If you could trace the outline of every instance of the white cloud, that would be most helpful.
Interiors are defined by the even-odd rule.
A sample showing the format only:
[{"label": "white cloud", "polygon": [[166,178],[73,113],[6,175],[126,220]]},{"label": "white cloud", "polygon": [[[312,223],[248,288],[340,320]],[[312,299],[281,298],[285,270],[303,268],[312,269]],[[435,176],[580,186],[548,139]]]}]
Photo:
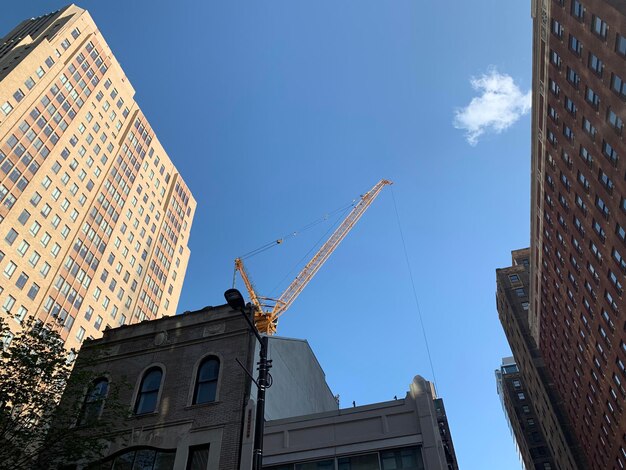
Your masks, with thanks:
[{"label": "white cloud", "polygon": [[468,143],[474,147],[478,142],[478,138],[487,131],[499,133],[505,130],[515,123],[519,118],[529,112],[531,107],[531,91],[524,93],[515,83],[511,76],[499,73],[494,67],[478,78],[473,77],[470,81],[471,85],[480,95],[472,99],[468,106],[456,110],[453,123],[455,128],[465,130]]}]

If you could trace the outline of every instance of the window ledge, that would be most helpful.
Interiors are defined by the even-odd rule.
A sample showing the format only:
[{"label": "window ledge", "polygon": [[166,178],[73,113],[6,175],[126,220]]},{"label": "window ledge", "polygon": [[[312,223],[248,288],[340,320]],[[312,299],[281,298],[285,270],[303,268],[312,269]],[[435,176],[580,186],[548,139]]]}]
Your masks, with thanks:
[{"label": "window ledge", "polygon": [[151,417],[160,415],[158,411],[154,411],[156,412],[137,414],[133,413],[126,418],[126,420],[130,420],[139,419],[146,417]]},{"label": "window ledge", "polygon": [[184,410],[192,410],[205,407],[210,407],[221,404],[221,402],[216,400],[216,401],[209,402],[205,403],[189,405],[185,407],[184,406]]}]

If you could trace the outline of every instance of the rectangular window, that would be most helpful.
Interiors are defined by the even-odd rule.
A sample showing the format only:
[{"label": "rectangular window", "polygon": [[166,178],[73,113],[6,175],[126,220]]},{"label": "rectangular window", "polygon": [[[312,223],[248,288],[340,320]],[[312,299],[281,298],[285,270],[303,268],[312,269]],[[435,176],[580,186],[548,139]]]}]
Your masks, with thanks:
[{"label": "rectangular window", "polygon": [[571,51],[575,54],[579,56],[581,55],[582,51],[582,43],[574,36],[570,34],[569,37],[569,46]]},{"label": "rectangular window", "polygon": [[617,133],[621,135],[624,126],[623,121],[610,107],[607,112],[607,120]]},{"label": "rectangular window", "polygon": [[47,276],[51,268],[51,266],[46,262],[45,262],[42,267],[40,271],[40,273],[44,279]]},{"label": "rectangular window", "polygon": [[576,116],[577,110],[577,108],[575,104],[570,98],[566,97],[564,99],[564,106],[569,113],[574,116]]},{"label": "rectangular window", "polygon": [[16,281],[15,285],[21,290],[26,284],[29,278],[24,272],[22,272]]},{"label": "rectangular window", "polygon": [[5,300],[2,306],[3,310],[8,313],[12,313],[11,312],[12,309],[15,304],[15,298],[13,298],[10,294]]},{"label": "rectangular window", "polygon": [[619,34],[617,34],[616,39],[616,43],[615,50],[620,54],[626,57],[626,37],[623,36]]},{"label": "rectangular window", "polygon": [[576,18],[581,21],[585,20],[584,19],[584,15],[585,11],[583,4],[578,0],[572,0],[571,5],[571,14]]},{"label": "rectangular window", "polygon": [[7,101],[0,106],[0,109],[4,115],[5,116],[7,116],[13,109],[12,105]]},{"label": "rectangular window", "polygon": [[35,299],[40,289],[39,285],[38,285],[35,283],[33,283],[27,294],[30,299],[33,300]]},{"label": "rectangular window", "polygon": [[597,75],[601,77],[603,72],[604,65],[602,61],[594,54],[590,52],[589,54],[588,63],[588,67]]},{"label": "rectangular window", "polygon": [[582,124],[584,131],[588,133],[592,140],[594,140],[597,133],[597,129],[596,128],[587,118],[583,117]]},{"label": "rectangular window", "polygon": [[603,140],[602,151],[605,157],[615,166],[617,165],[617,160],[618,162],[619,157],[616,151],[607,141]]},{"label": "rectangular window", "polygon": [[11,227],[5,237],[5,241],[6,241],[8,245],[12,245],[16,239],[19,233],[12,228]]},{"label": "rectangular window", "polygon": [[560,69],[562,62],[562,61],[558,53],[552,50],[550,52],[550,62],[558,68]]},{"label": "rectangular window", "polygon": [[33,267],[35,267],[37,264],[40,258],[40,254],[38,252],[34,251],[31,255],[29,259],[29,264]]},{"label": "rectangular window", "polygon": [[600,101],[599,95],[591,88],[590,87],[586,87],[586,92],[585,97],[588,103],[589,103],[596,109],[598,109]]},{"label": "rectangular window", "polygon": [[616,74],[612,74],[611,84],[611,88],[618,94],[623,98],[626,98],[626,84],[622,79],[621,77]]},{"label": "rectangular window", "polygon": [[592,31],[603,39],[606,39],[607,35],[608,27],[607,23],[597,16],[592,17]]},{"label": "rectangular window", "polygon": [[573,69],[569,67],[567,67],[567,75],[566,77],[569,82],[576,88],[578,88],[580,81],[580,77],[577,72]]}]

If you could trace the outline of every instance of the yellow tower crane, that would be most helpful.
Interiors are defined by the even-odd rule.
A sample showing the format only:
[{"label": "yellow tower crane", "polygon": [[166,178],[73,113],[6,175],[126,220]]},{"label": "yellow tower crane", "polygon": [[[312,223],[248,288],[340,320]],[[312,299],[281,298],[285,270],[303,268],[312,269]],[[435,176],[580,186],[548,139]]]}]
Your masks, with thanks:
[{"label": "yellow tower crane", "polygon": [[278,318],[287,310],[344,238],[376,198],[384,187],[394,183],[383,179],[376,184],[370,191],[361,196],[360,200],[354,207],[339,226],[295,278],[278,299],[262,297],[257,294],[241,258],[235,259],[235,271],[239,272],[249,294],[250,300],[254,309],[254,322],[260,333],[271,335],[276,332]]}]

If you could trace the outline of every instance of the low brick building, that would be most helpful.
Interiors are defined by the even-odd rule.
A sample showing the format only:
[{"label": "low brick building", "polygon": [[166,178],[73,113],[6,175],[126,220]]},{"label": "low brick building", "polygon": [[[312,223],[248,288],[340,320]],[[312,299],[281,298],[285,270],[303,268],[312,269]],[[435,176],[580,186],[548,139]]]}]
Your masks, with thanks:
[{"label": "low brick building", "polygon": [[[79,462],[77,466],[102,469],[116,468],[222,470],[250,469],[254,428],[256,389],[238,361],[250,371],[255,371],[258,345],[241,313],[225,305],[104,331],[103,338],[85,342],[79,354],[75,371],[87,368],[96,378],[84,394],[83,413],[75,420],[78,427],[85,418],[106,418],[105,413],[112,413],[107,406],[107,392],[113,384],[123,384],[116,401],[129,409],[123,417],[114,416],[113,432],[103,436],[109,444],[100,462]],[[296,339],[271,337],[269,348],[274,364],[272,370],[275,386],[268,391],[266,417],[274,419],[303,414],[336,410],[339,406],[325,380],[324,373],[307,342]],[[67,392],[66,397],[77,395]]]},{"label": "low brick building", "polygon": [[[242,425],[244,414],[250,406],[250,381],[235,359],[239,359],[250,370],[253,366],[254,338],[249,333],[247,324],[241,314],[223,306],[123,327],[105,331],[103,338],[85,342],[78,358],[76,370],[90,362],[89,368],[97,377],[90,392],[86,394],[83,414],[95,416],[109,412],[105,397],[110,384],[126,383],[119,393],[119,402],[128,405],[128,416],[118,419],[103,460],[94,468],[133,468],[133,462],[142,461],[143,468],[167,468],[196,468],[229,469],[239,468],[243,440]],[[185,467],[192,462],[197,462],[198,466]]]}]

